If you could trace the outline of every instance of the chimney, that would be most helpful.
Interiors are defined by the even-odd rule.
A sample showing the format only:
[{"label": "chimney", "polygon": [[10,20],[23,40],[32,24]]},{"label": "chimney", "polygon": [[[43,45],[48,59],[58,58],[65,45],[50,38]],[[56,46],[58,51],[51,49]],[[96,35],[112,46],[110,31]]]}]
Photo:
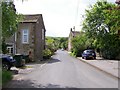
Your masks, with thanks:
[{"label": "chimney", "polygon": [[75,25],[73,28],[75,32]]},{"label": "chimney", "polygon": [[72,28],[70,30],[72,33]]}]

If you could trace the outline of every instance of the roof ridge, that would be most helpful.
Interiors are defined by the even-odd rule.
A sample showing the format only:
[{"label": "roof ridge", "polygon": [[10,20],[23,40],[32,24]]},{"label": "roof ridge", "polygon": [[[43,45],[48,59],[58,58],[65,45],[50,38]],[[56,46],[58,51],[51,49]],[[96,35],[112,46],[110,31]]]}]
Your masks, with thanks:
[{"label": "roof ridge", "polygon": [[43,15],[41,14],[23,14],[23,16],[32,16],[39,15]]},{"label": "roof ridge", "polygon": [[24,19],[20,22],[37,22],[39,18],[43,18],[42,15],[43,14],[24,14],[23,17]]},{"label": "roof ridge", "polygon": [[74,32],[81,32],[79,31],[71,31]]}]

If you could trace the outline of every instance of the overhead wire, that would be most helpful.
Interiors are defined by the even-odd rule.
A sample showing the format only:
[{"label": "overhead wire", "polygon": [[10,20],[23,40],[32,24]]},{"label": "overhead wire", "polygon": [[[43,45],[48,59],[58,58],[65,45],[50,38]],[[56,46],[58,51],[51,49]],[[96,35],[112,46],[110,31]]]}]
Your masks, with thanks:
[{"label": "overhead wire", "polygon": [[75,12],[75,22],[74,29],[77,24],[78,15],[79,9],[79,5],[80,1],[78,0],[77,1],[77,6]]}]

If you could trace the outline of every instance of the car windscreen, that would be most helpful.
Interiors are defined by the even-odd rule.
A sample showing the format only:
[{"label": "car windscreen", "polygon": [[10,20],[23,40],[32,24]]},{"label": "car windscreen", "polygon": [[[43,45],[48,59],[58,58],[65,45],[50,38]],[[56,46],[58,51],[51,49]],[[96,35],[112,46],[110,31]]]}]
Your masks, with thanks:
[{"label": "car windscreen", "polygon": [[88,50],[84,52],[86,53],[90,54],[95,52],[91,50]]}]

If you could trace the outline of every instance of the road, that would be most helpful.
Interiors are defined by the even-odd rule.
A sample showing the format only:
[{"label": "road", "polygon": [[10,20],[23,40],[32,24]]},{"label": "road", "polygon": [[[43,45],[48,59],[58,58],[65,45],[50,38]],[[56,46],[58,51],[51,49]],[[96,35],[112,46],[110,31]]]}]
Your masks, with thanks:
[{"label": "road", "polygon": [[118,81],[117,79],[112,77],[85,63],[73,57],[72,57],[65,51],[58,50],[54,56],[52,57],[53,59],[44,64],[37,65],[37,68],[33,71],[27,74],[23,74],[19,80],[14,80],[9,83],[8,84],[6,87],[13,88],[118,88]]}]

